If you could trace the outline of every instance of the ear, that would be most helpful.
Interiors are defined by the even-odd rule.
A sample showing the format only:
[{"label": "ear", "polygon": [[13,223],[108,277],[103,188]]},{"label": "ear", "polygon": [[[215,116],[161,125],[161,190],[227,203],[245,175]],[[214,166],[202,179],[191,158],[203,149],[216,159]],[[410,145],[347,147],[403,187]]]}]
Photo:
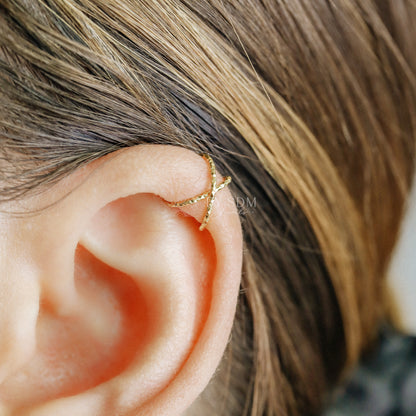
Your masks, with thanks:
[{"label": "ear", "polygon": [[233,198],[227,187],[217,193],[211,216],[205,231],[198,230],[207,208],[206,201],[174,209],[165,201],[180,201],[211,190],[211,174],[206,160],[191,151],[175,146],[141,145],[115,152],[80,169],[40,195],[3,206],[3,211],[39,211],[34,214],[16,217],[9,213],[1,214],[0,256],[1,260],[0,295],[0,401],[4,414],[40,416],[143,415],[179,415],[192,403],[207,384],[220,361],[228,340],[233,320],[241,275],[242,251],[241,226]]}]

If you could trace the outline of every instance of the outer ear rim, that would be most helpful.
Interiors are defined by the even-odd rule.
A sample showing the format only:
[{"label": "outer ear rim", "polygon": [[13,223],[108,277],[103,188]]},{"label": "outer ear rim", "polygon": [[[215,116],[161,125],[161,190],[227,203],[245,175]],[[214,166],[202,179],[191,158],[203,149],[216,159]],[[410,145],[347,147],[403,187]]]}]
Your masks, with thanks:
[{"label": "outer ear rim", "polygon": [[[207,191],[211,185],[210,173],[205,160],[194,152],[177,146],[165,145],[139,145],[115,152],[84,167],[57,185],[53,192],[34,197],[27,202],[31,210],[44,207],[46,202],[53,204],[58,196],[58,205],[69,206],[74,199],[82,200],[83,221],[79,221],[79,229],[72,234],[79,237],[81,231],[96,212],[113,200],[138,193],[152,193],[167,201],[180,201]],[[228,187],[217,193],[212,214],[204,232],[210,232],[216,248],[217,266],[212,287],[212,302],[206,322],[189,356],[176,376],[168,386],[138,408],[126,403],[119,403],[121,408],[131,415],[178,415],[187,409],[207,385],[219,363],[228,342],[235,313],[241,278],[243,243],[241,225],[235,202]],[[52,414],[67,415],[76,413],[80,416],[94,414],[101,415],[103,404],[99,397],[105,383],[77,396],[58,399],[39,408],[29,411],[30,416],[46,416]],[[200,203],[180,208],[171,208],[181,210],[194,217],[199,223],[204,216],[206,204]],[[218,174],[218,183],[224,179]],[[79,239],[73,242],[75,248]],[[94,196],[89,190],[94,189]]]},{"label": "outer ear rim", "polygon": [[[176,407],[179,415],[189,407],[206,386],[211,378],[221,359],[229,339],[236,309],[241,277],[243,245],[242,230],[238,212],[231,193],[228,187],[221,190],[216,196],[214,207],[210,220],[206,228],[211,234],[216,248],[217,268],[212,289],[212,303],[208,318],[192,352],[177,378],[151,404],[146,404],[140,408],[138,414],[157,416],[168,413],[172,406]],[[200,156],[191,151],[174,147],[171,151],[179,150],[187,153],[179,183],[186,184],[189,173],[187,166],[194,163],[199,165],[201,175],[196,178],[206,178],[198,182],[191,178],[192,186],[196,188],[193,193],[185,186],[177,192],[181,195],[174,195],[170,198],[170,190],[166,190],[158,195],[167,201],[178,200],[183,200],[206,191],[211,186],[211,178],[206,161]],[[204,216],[205,204],[196,205],[179,208],[200,221]],[[212,372],[201,377],[200,369],[204,361],[209,360],[207,354],[216,356]],[[222,334],[222,339],[211,336],[210,331]],[[188,401],[184,400],[184,391],[187,391]],[[222,182],[223,178],[217,174],[218,183]],[[182,402],[174,404],[179,396]],[[219,315],[225,319],[218,319]]]}]

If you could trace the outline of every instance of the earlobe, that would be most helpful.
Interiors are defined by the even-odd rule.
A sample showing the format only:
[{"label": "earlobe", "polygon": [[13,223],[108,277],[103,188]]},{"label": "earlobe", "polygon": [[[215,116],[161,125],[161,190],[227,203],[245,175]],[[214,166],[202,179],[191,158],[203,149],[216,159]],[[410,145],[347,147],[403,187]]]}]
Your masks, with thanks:
[{"label": "earlobe", "polygon": [[[207,208],[205,201],[172,209],[167,202],[184,200],[208,191],[212,184],[210,172],[204,159],[189,150],[173,146],[143,145],[123,150],[109,156],[103,161],[83,170],[83,175],[74,176],[75,187],[65,198],[38,215],[19,219],[3,218],[10,231],[2,241],[4,249],[19,245],[23,256],[30,257],[36,266],[42,304],[38,316],[37,333],[38,343],[35,353],[18,372],[10,375],[0,387],[0,400],[19,414],[44,415],[108,415],[112,414],[179,415],[195,400],[215,371],[227,343],[234,315],[241,274],[242,252],[241,226],[232,196],[228,189],[218,191],[206,231],[198,230]],[[33,374],[47,360],[51,351],[42,344],[42,336],[64,343],[53,351],[61,369],[66,368],[60,390],[56,385],[40,401],[36,391],[40,386],[34,382],[24,404],[11,400],[22,374]],[[52,201],[72,188],[69,178],[62,188],[55,187],[41,197],[26,201],[28,209],[35,210],[48,200]],[[73,319],[86,333],[82,336],[72,334],[70,325],[61,325]],[[68,269],[52,272],[50,264],[58,264],[57,260]],[[73,362],[62,363],[64,356],[73,356]],[[66,300],[63,288],[70,288],[71,296]],[[58,333],[52,334],[53,328],[59,328]],[[78,356],[74,351],[85,351]],[[25,244],[18,242],[23,236]]]}]

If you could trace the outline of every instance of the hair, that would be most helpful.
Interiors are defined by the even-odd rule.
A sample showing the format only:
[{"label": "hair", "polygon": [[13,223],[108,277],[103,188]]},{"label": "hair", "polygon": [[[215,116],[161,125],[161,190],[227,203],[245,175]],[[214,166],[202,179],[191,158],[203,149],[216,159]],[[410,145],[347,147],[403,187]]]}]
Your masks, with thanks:
[{"label": "hair", "polygon": [[[232,175],[232,194],[246,204],[240,207],[245,245],[241,293],[232,336],[219,373],[206,393],[207,414],[246,415],[316,415],[321,409],[330,390],[373,342],[381,322],[388,317],[383,284],[414,171],[416,127],[416,4],[414,0],[289,0],[213,0],[205,1],[177,0],[156,1],[148,0],[0,0],[0,201],[14,200],[43,190],[81,166],[118,149],[144,143],[172,144],[212,155],[220,171]],[[208,395],[215,390],[215,401]]]}]

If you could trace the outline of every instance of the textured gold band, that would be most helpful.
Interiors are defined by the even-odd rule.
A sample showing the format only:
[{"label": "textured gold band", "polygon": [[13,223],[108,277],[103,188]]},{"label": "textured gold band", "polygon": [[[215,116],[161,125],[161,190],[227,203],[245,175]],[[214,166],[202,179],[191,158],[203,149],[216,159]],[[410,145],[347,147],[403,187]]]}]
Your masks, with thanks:
[{"label": "textured gold band", "polygon": [[212,211],[216,193],[227,185],[232,181],[230,176],[225,177],[223,182],[218,186],[216,180],[216,170],[215,165],[211,157],[208,154],[204,153],[200,155],[208,161],[210,169],[211,175],[211,187],[210,191],[200,194],[191,198],[187,199],[177,202],[168,202],[168,205],[174,207],[182,207],[188,205],[193,204],[204,199],[208,198],[207,210],[199,229],[201,231],[205,228],[209,220]]}]

